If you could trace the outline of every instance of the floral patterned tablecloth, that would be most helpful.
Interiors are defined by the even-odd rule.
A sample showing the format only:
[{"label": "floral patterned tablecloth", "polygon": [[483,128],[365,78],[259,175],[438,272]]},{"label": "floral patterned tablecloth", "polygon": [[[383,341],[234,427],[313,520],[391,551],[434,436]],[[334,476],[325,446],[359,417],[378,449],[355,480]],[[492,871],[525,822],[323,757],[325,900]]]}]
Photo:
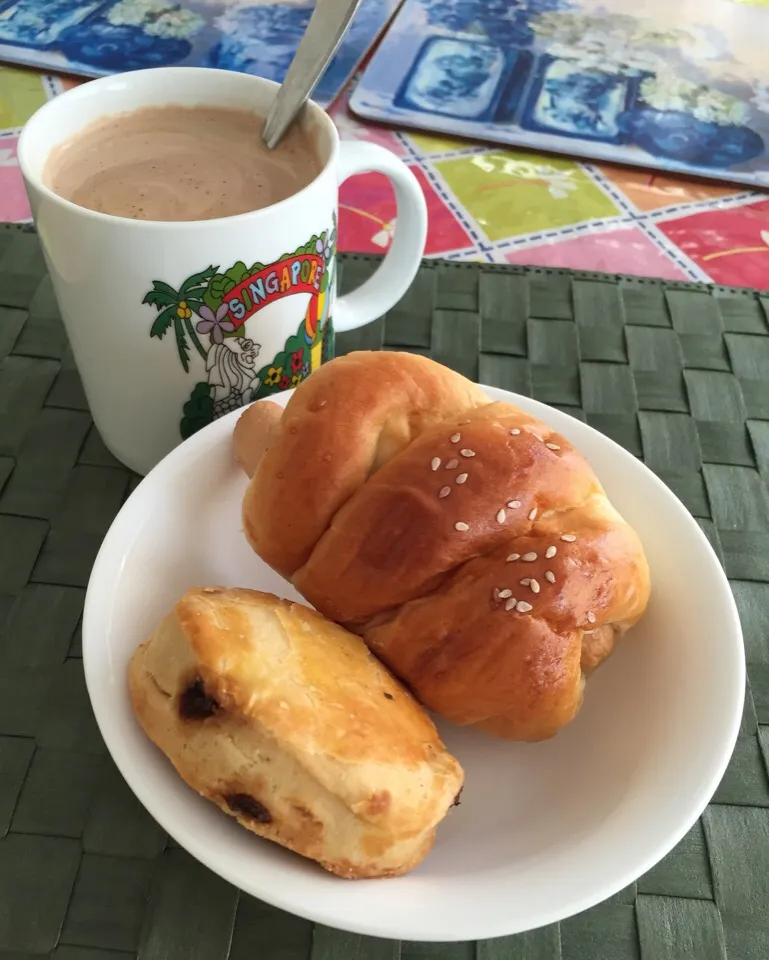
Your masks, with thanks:
[{"label": "floral patterned tablecloth", "polygon": [[[430,218],[427,256],[452,259],[562,267],[702,281],[769,290],[769,195],[719,184],[669,177],[641,170],[589,163],[361,124],[349,113],[345,95],[330,110],[343,138],[369,140],[391,149],[411,167],[426,193]],[[29,71],[0,67],[0,221],[21,222],[31,218],[16,159],[16,146],[21,126],[40,105],[75,82]],[[374,174],[355,177],[342,187],[339,234],[341,250],[384,253],[391,241],[396,207],[386,179]]]}]

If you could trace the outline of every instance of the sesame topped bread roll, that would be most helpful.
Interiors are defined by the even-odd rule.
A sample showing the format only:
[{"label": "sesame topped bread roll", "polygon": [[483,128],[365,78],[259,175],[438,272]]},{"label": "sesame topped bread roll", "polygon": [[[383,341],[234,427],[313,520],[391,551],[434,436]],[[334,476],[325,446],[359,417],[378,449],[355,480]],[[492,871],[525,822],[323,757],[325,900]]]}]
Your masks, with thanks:
[{"label": "sesame topped bread roll", "polygon": [[463,771],[443,745],[431,720],[413,698],[353,635],[304,606],[251,590],[205,588],[189,590],[132,659],[128,675],[133,711],[149,738],[167,755],[185,782],[252,831],[315,861],[333,873],[346,878],[387,877],[405,873],[420,862],[432,846],[436,829],[462,788]]},{"label": "sesame topped bread roll", "polygon": [[422,703],[455,723],[474,726],[509,739],[536,740],[551,736],[576,715],[582,701],[585,676],[609,655],[618,639],[643,615],[650,594],[649,570],[639,537],[612,506],[589,463],[567,440],[542,421],[506,402],[491,402],[481,389],[450,369],[421,356],[387,352],[355,352],[329,362],[299,386],[280,415],[256,404],[243,414],[240,443],[256,453],[240,452],[252,476],[243,501],[244,534],[260,557],[289,580],[317,610],[362,636],[371,649],[405,682]]}]

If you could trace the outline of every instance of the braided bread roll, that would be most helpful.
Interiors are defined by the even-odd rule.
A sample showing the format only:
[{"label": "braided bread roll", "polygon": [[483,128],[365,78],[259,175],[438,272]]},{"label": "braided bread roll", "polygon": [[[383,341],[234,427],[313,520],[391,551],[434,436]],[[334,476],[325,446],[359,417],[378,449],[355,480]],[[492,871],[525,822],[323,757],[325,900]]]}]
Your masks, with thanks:
[{"label": "braided bread roll", "polygon": [[582,701],[584,677],[610,654],[618,638],[642,616],[649,598],[649,570],[638,536],[612,507],[587,461],[560,435],[509,403],[491,402],[478,386],[432,360],[406,353],[358,352],[328,362],[296,390],[283,412],[275,403],[255,403],[243,414],[236,429],[235,454],[252,477],[243,501],[244,534],[257,554],[296,587],[320,612],[362,636],[372,651],[407,683],[421,702],[456,724],[472,725],[509,740],[540,740],[551,736],[574,717]]}]

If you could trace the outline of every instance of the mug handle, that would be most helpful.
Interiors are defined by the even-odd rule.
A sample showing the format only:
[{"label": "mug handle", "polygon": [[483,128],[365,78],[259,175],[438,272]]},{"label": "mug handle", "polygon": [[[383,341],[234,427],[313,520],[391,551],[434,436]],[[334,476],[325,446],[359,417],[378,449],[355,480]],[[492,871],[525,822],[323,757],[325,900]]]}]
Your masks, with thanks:
[{"label": "mug handle", "polygon": [[340,184],[352,175],[370,172],[382,173],[390,180],[395,193],[397,209],[397,224],[392,242],[382,264],[368,280],[355,290],[337,299],[334,308],[334,327],[336,332],[348,331],[364,325],[383,315],[399,301],[409,288],[419,268],[424,251],[427,234],[427,206],[421,186],[409,168],[390,151],[378,145],[366,142],[346,141],[341,143],[338,167],[338,180]]}]

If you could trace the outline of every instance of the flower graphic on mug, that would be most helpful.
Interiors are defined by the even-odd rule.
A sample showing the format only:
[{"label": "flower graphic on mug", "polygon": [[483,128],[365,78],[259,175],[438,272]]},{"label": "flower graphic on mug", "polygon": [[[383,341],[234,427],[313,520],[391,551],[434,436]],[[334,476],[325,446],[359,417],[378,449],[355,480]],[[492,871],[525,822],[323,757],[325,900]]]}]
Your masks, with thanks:
[{"label": "flower graphic on mug", "polygon": [[285,373],[280,380],[279,386],[281,390],[288,389],[291,385],[291,378]]},{"label": "flower graphic on mug", "polygon": [[278,384],[283,373],[283,369],[281,365],[280,367],[270,367],[264,381],[267,386],[273,386]]},{"label": "flower graphic on mug", "polygon": [[302,348],[292,354],[291,359],[291,369],[294,374],[298,373],[302,370],[304,352]]},{"label": "flower graphic on mug", "polygon": [[318,238],[316,242],[316,252],[327,261],[331,254],[330,234],[325,230]]},{"label": "flower graphic on mug", "polygon": [[303,378],[301,374],[295,374],[291,379],[291,383],[293,387],[297,387],[301,382]]},{"label": "flower graphic on mug", "polygon": [[222,303],[218,308],[215,314],[208,305],[202,305],[197,312],[202,319],[196,326],[197,332],[210,335],[213,342],[219,344],[223,341],[225,332],[229,333],[235,330],[234,322],[224,319],[230,310],[226,303]]},{"label": "flower graphic on mug", "polygon": [[302,367],[301,373],[303,378],[309,375],[310,370],[310,366],[309,362],[305,362]]}]

